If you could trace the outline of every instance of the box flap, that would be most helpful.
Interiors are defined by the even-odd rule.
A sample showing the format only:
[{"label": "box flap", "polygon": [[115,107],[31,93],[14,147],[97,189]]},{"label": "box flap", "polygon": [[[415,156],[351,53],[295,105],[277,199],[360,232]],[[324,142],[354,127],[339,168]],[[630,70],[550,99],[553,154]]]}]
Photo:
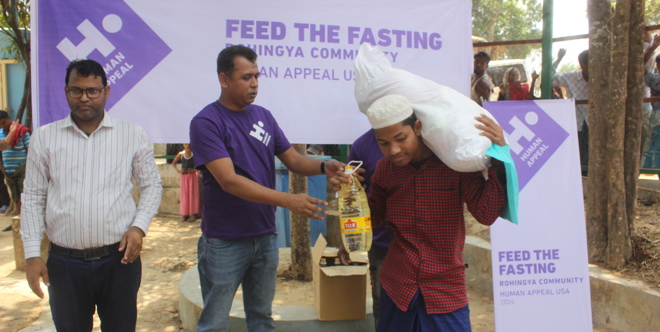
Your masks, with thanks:
[{"label": "box flap", "polygon": [[357,263],[367,263],[368,261],[366,257],[366,252],[365,254],[357,252],[351,252],[349,253],[351,261]]},{"label": "box flap", "polygon": [[338,257],[338,249],[333,247],[326,247],[323,253],[322,257]]},{"label": "box flap", "polygon": [[362,275],[366,275],[368,271],[368,265],[364,264],[365,265],[350,265],[348,266],[338,265],[330,267],[321,267],[321,272],[322,272],[329,277],[344,276]]},{"label": "box flap", "polygon": [[321,233],[319,236],[316,242],[314,247],[312,249],[312,258],[314,263],[312,264],[318,264],[320,261],[323,255],[326,245],[327,247],[327,242]]}]

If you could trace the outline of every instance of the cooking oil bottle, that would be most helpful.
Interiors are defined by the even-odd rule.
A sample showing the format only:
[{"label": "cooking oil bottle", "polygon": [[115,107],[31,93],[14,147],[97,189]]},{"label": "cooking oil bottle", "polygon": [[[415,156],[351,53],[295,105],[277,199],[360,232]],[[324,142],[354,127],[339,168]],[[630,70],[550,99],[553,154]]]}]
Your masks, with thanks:
[{"label": "cooking oil bottle", "polygon": [[[340,229],[344,246],[348,252],[357,251],[369,251],[372,241],[372,232],[370,210],[368,204],[366,192],[358,180],[357,171],[363,163],[360,161],[351,161],[345,168],[345,173],[351,176],[352,182],[351,184],[344,183],[338,193],[338,206]],[[359,164],[356,166],[351,166],[355,163]]]}]

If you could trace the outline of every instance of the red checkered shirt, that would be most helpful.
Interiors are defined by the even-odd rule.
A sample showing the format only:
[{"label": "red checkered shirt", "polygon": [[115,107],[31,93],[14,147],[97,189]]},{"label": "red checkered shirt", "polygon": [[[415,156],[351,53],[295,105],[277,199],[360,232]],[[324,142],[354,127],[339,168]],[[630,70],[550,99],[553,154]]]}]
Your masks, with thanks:
[{"label": "red checkered shirt", "polygon": [[382,268],[381,281],[384,289],[400,310],[406,311],[415,293],[420,289],[429,315],[452,312],[467,305],[468,301],[465,280],[465,270],[462,255],[465,239],[465,228],[463,203],[467,204],[468,209],[481,224],[490,225],[499,217],[505,205],[507,191],[497,178],[497,170],[504,167],[500,161],[492,160],[492,165],[488,170],[489,180],[485,180],[481,172],[463,173],[452,170],[433,155],[418,170],[410,165],[398,167],[385,158],[380,161],[372,178],[369,200],[373,225],[378,226],[387,218],[388,227],[394,231],[394,237]]}]

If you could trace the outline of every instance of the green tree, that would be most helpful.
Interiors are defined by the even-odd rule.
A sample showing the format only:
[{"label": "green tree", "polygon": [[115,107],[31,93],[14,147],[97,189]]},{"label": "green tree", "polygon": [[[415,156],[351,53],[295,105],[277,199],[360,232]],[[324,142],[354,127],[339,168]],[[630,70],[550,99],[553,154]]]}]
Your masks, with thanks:
[{"label": "green tree", "polygon": [[658,4],[658,0],[645,0],[645,20],[647,25],[656,25],[660,24],[660,5]]},{"label": "green tree", "polygon": [[30,7],[29,0],[0,0],[0,4],[2,7],[2,14],[0,17],[0,32],[6,35],[12,40],[12,44],[9,46],[7,51],[11,54],[15,54],[20,62],[25,66],[25,80],[24,89],[21,102],[17,110],[17,114],[16,119],[20,121],[25,114],[25,124],[30,127],[32,122],[31,80],[30,40],[30,34],[29,30],[30,22]]},{"label": "green tree", "polygon": [[[472,17],[472,25],[473,35],[485,38],[490,42],[535,39],[540,39],[542,32],[542,13],[543,9],[542,4],[537,0],[473,0]],[[535,46],[529,46],[508,47],[500,47],[491,49],[490,52],[493,59],[525,59]]]}]

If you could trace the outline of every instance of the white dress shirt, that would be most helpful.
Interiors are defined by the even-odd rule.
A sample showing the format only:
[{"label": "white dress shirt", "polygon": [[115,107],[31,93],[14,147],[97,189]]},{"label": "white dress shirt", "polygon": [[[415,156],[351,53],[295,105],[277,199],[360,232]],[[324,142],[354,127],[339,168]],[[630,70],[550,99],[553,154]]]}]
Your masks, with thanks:
[{"label": "white dress shirt", "polygon": [[[76,126],[70,117],[43,126],[34,132],[28,155],[22,200],[21,229],[26,259],[40,256],[40,244],[45,230],[50,240],[60,246],[73,249],[95,248],[119,242],[123,234],[133,226],[138,227],[146,234],[153,217],[157,212],[161,199],[162,185],[154,160],[152,147],[144,130],[137,125],[109,117],[107,112],[97,130],[88,136]],[[133,182],[134,178],[141,193],[138,207],[132,197]]]},{"label": "white dress shirt", "polygon": [[[553,75],[552,85],[556,87],[565,87],[567,96],[568,99],[583,100],[588,100],[588,82],[584,80],[581,69],[576,71],[571,71],[560,74]],[[578,131],[582,131],[583,123],[586,122],[588,126],[588,104],[580,104],[576,106],[576,118]]]}]

